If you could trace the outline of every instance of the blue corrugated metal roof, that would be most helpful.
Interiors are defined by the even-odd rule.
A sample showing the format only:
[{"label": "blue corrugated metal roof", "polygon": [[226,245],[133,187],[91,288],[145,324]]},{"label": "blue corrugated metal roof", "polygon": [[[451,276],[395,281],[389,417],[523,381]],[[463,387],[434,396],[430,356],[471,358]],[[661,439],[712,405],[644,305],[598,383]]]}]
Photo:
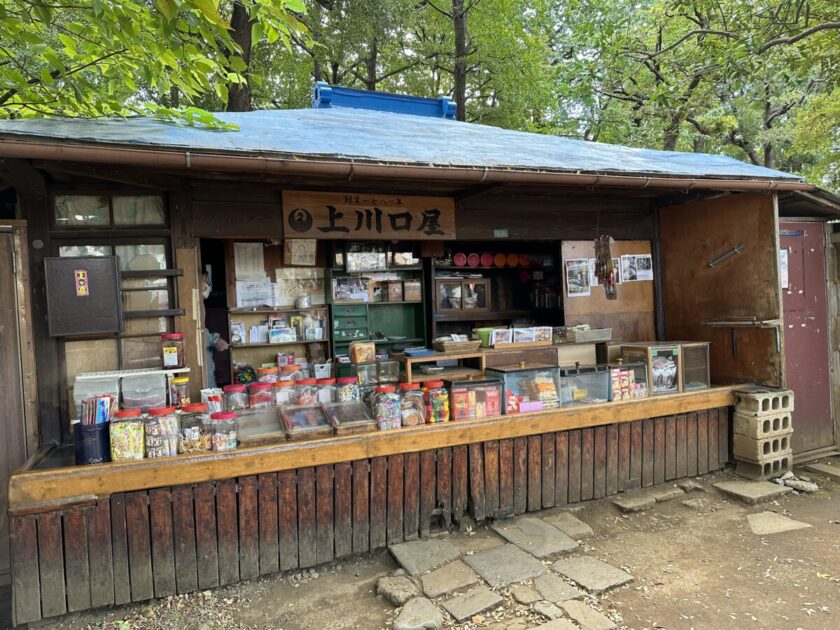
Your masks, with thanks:
[{"label": "blue corrugated metal roof", "polygon": [[219,119],[239,125],[239,132],[224,132],[171,124],[145,117],[91,120],[73,119],[29,119],[0,121],[0,157],[3,139],[20,139],[24,137],[95,144],[120,145],[246,155],[261,155],[302,159],[337,159],[420,166],[453,166],[576,173],[645,174],[668,176],[800,180],[798,176],[745,163],[723,155],[659,151],[598,143],[540,134],[515,131],[445,119],[357,109],[335,107],[324,109],[279,110],[216,114]]}]

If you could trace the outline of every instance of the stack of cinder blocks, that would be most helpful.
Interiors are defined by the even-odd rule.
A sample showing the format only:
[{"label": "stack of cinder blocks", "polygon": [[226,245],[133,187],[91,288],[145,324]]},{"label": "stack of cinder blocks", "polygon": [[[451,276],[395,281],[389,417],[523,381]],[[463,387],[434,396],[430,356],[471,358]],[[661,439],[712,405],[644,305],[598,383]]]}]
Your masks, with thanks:
[{"label": "stack of cinder blocks", "polygon": [[736,400],[733,428],[733,448],[737,474],[749,479],[764,480],[780,476],[792,468],[791,438],[793,433],[792,416],[794,405],[794,393],[789,390],[776,390],[759,387],[749,387],[735,392]]}]

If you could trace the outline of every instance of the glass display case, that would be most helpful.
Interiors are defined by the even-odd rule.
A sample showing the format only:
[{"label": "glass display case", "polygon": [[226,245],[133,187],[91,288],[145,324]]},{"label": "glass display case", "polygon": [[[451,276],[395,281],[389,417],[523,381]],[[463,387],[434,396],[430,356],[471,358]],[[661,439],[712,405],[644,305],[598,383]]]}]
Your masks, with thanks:
[{"label": "glass display case", "polygon": [[572,368],[558,368],[561,402],[563,406],[608,402],[610,393],[610,375],[607,366],[595,365],[591,366],[576,366]]},{"label": "glass display case", "polygon": [[335,430],[337,435],[363,432],[375,430],[377,426],[366,405],[360,401],[351,401],[349,402],[338,402],[330,404],[325,404],[323,407],[328,420]]},{"label": "glass display case", "polygon": [[682,352],[682,383],[683,391],[690,391],[709,388],[710,384],[709,353],[709,342],[685,342],[680,344]]},{"label": "glass display case", "polygon": [[446,313],[468,311],[484,311],[489,310],[491,299],[490,280],[485,278],[440,278],[435,280],[436,286],[436,309],[438,313]]},{"label": "glass display case", "polygon": [[619,363],[609,364],[610,383],[609,400],[623,400],[648,397],[647,364],[643,362],[631,363],[625,363],[619,359]]},{"label": "glass display case", "polygon": [[264,409],[242,410],[237,412],[238,434],[240,444],[244,446],[254,446],[279,442],[287,440],[283,424],[278,409],[271,409]]},{"label": "glass display case", "polygon": [[281,408],[280,414],[286,434],[290,440],[295,440],[329,436],[333,434],[333,428],[324,411],[320,405],[298,405]]},{"label": "glass display case", "polygon": [[503,366],[486,370],[486,376],[500,379],[503,384],[504,412],[508,414],[531,412],[560,407],[559,389],[557,380],[558,368],[553,366],[543,364],[522,362],[517,365],[511,366]]},{"label": "glass display case", "polygon": [[679,345],[665,342],[645,342],[622,345],[621,352],[622,358],[625,363],[645,362],[648,370],[648,386],[649,394],[654,395],[682,392],[681,379],[681,354]]},{"label": "glass display case", "polygon": [[394,360],[379,360],[369,362],[354,364],[352,367],[352,374],[357,377],[359,387],[370,387],[382,384],[391,384],[399,382],[399,363]]},{"label": "glass display case", "polygon": [[500,380],[493,378],[486,379],[461,381],[444,381],[445,386],[449,389],[450,393],[451,420],[480,419],[502,415],[502,402],[503,386]]}]

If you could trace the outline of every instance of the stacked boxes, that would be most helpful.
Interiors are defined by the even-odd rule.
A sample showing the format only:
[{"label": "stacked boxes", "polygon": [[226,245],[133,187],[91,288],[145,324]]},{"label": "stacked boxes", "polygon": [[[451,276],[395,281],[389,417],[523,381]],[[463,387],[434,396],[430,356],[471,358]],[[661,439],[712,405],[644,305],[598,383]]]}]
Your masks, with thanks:
[{"label": "stacked boxes", "polygon": [[736,462],[736,473],[746,478],[759,480],[777,477],[791,469],[792,463],[791,439],[792,433],[793,392],[789,390],[775,390],[759,387],[750,387],[735,392],[736,402],[733,426],[733,449]]}]

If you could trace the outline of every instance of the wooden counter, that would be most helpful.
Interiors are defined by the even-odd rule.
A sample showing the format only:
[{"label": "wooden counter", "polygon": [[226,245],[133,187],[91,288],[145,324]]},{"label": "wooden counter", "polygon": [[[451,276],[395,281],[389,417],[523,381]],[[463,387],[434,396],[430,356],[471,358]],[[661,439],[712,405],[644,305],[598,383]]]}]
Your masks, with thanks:
[{"label": "wooden counter", "polygon": [[479,420],[463,421],[354,435],[336,436],[311,441],[245,448],[227,453],[184,455],[178,457],[40,470],[24,470],[14,474],[9,481],[9,510],[12,515],[54,509],[65,504],[88,502],[117,493],[235,478],[241,476],[280,471],[478,443],[489,440],[509,439],[559,431],[630,422],[642,419],[689,413],[732,405],[734,385],[695,392],[651,397],[645,399],[595,404]]}]

